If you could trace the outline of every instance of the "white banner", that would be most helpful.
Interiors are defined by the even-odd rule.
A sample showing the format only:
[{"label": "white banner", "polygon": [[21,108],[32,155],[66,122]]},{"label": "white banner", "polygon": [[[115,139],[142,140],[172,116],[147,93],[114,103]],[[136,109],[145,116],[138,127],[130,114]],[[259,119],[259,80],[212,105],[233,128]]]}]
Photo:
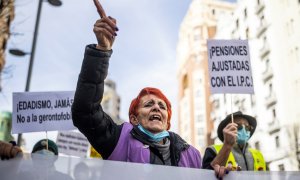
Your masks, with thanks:
[{"label": "white banner", "polygon": [[251,70],[250,58],[250,54],[247,40],[207,40],[208,54],[208,64],[210,77],[209,79],[211,91],[212,94],[219,93],[233,93],[254,94],[253,82]]},{"label": "white banner", "polygon": [[17,93],[13,93],[13,104],[12,133],[36,132],[41,131],[67,130],[71,130],[76,129],[73,125],[71,113],[71,108],[73,101],[74,95],[74,91],[65,91],[63,92],[31,92]]},{"label": "white banner", "polygon": [[81,157],[86,157],[89,146],[89,142],[85,136],[82,133],[78,132],[64,131],[66,132],[59,132],[57,138],[56,143],[58,147],[58,152],[61,153],[65,154],[70,155]]},{"label": "white banner", "polygon": [[[70,180],[72,179],[77,180],[81,179],[90,180],[95,180],[99,179],[104,180],[203,180],[217,180],[212,170],[208,170],[167,166],[156,165],[136,163],[131,163],[115,161],[111,161],[96,159],[90,159],[54,156],[48,156],[37,154],[24,154],[24,157],[20,157],[9,160],[1,161],[0,159],[0,168],[1,180],[50,180]],[[300,172],[298,171],[281,172],[241,171],[240,172],[232,171],[222,179],[227,180],[277,180],[281,179],[296,180],[300,180]]]}]

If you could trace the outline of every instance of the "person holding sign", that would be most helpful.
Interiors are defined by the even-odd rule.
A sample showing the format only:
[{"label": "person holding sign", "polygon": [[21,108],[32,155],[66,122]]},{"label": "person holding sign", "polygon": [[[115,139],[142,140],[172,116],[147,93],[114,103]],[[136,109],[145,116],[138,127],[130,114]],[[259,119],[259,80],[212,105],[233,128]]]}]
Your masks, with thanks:
[{"label": "person holding sign", "polygon": [[97,45],[88,45],[85,50],[85,53],[78,81],[72,108],[72,117],[74,125],[85,135],[91,144],[101,155],[103,159],[130,162],[143,163],[196,168],[201,168],[201,157],[199,151],[187,143],[178,135],[170,131],[172,110],[170,102],[160,90],[155,88],[147,87],[141,90],[137,97],[132,100],[129,110],[129,117],[130,123],[125,122],[121,125],[115,124],[111,117],[103,111],[100,103],[103,97],[104,85],[104,80],[107,75],[109,60],[112,53],[111,49],[115,39],[117,29],[116,20],[111,17],[107,17],[103,9],[98,1],[94,0],[97,9],[101,18],[97,20],[94,26],[94,30],[98,43]]},{"label": "person holding sign", "polygon": [[[253,117],[242,113],[239,111],[234,113],[227,116],[219,125],[217,131],[219,139],[224,143],[221,145],[213,145],[207,148],[204,155],[203,160],[202,167],[205,169],[214,169],[217,177],[224,177],[222,176],[230,171],[228,170],[233,170],[266,171],[266,166],[265,161],[260,151],[250,148],[247,142],[251,137],[255,131],[257,124],[256,119]],[[232,121],[232,114],[234,119],[232,123]]]}]

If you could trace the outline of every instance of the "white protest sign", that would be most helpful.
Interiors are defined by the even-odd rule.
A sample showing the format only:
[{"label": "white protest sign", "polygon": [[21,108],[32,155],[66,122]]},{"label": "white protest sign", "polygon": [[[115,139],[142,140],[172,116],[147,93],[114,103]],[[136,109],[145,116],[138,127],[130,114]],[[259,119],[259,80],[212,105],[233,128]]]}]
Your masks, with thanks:
[{"label": "white protest sign", "polygon": [[41,131],[67,130],[71,130],[76,129],[73,125],[71,113],[71,108],[73,101],[74,95],[74,91],[65,91],[61,92],[33,92],[13,93],[13,114],[12,133],[36,132]]},{"label": "white protest sign", "polygon": [[82,133],[78,132],[74,132],[68,131],[70,132],[64,131],[66,132],[59,132],[57,138],[56,143],[58,147],[58,152],[60,153],[64,153],[64,154],[76,156],[81,157],[86,157],[89,146],[89,142],[85,136]]},{"label": "white protest sign", "polygon": [[253,82],[251,70],[250,57],[248,42],[247,40],[207,40],[208,52],[208,64],[210,77],[209,81],[212,94],[217,93],[233,93],[250,94],[254,94]]}]

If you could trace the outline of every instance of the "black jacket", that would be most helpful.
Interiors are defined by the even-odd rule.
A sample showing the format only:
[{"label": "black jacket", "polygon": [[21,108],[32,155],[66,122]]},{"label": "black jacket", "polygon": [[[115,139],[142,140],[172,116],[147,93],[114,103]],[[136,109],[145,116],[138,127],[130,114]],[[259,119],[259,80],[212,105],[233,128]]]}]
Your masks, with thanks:
[{"label": "black jacket", "polygon": [[[113,151],[117,144],[123,126],[115,124],[111,117],[104,112],[100,103],[102,99],[104,90],[104,80],[107,75],[109,63],[109,59],[113,51],[104,52],[95,48],[95,45],[88,45],[85,50],[85,54],[77,84],[74,100],[72,107],[72,117],[74,125],[85,135],[93,147],[101,154],[104,159],[107,159]],[[180,153],[190,146],[179,136],[176,133],[170,132],[170,141],[171,163],[173,166],[177,166],[180,158]],[[164,164],[164,163],[160,154],[154,147],[152,143],[146,140],[142,133],[137,128],[133,128],[131,135],[138,140],[145,144],[149,145],[151,150],[150,159],[152,164]]]}]

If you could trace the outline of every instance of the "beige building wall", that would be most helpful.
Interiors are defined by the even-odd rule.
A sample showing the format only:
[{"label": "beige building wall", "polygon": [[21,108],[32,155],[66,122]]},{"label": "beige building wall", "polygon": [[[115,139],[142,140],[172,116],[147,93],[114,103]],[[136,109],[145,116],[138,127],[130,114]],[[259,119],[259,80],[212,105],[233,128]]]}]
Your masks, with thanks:
[{"label": "beige building wall", "polygon": [[177,48],[177,64],[178,62],[177,78],[179,82],[179,101],[178,114],[179,112],[178,125],[179,133],[183,138],[202,152],[203,152],[206,146],[213,143],[211,138],[212,128],[213,124],[210,117],[211,111],[210,93],[208,83],[208,74],[207,53],[206,40],[214,37],[216,29],[216,25],[218,18],[227,14],[231,14],[234,8],[234,4],[215,0],[193,0],[181,25],[179,36],[179,40]]}]

